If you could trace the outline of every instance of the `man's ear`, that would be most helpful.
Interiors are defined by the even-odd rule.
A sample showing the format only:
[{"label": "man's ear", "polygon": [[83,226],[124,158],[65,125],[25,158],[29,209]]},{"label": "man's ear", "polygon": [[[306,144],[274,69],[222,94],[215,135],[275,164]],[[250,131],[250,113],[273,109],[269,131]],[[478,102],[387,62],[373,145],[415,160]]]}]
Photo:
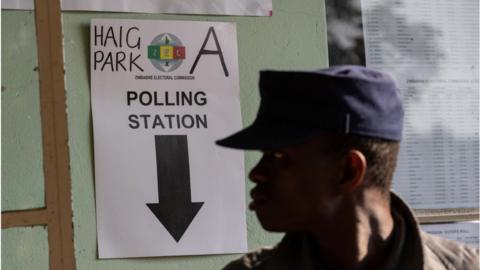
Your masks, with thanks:
[{"label": "man's ear", "polygon": [[367,162],[365,157],[363,153],[357,150],[350,150],[345,156],[343,162],[344,171],[342,180],[340,184],[340,190],[344,193],[350,193],[356,190],[364,181],[365,176],[367,168]]}]

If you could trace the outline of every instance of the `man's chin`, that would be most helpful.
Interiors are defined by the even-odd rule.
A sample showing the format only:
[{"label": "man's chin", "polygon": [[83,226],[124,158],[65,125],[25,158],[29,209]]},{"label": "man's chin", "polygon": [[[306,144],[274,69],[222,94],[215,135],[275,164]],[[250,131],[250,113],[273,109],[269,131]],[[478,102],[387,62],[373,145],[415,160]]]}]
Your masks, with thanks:
[{"label": "man's chin", "polygon": [[270,232],[286,232],[287,230],[287,228],[281,224],[282,223],[277,220],[269,219],[265,217],[263,217],[257,213],[257,217],[263,229],[264,229]]}]

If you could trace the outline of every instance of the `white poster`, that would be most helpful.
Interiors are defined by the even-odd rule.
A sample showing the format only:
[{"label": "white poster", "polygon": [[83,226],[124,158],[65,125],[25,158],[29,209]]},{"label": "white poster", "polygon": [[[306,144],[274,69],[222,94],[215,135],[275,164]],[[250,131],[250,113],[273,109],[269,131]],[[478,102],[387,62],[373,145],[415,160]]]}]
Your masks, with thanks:
[{"label": "white poster", "polygon": [[[217,0],[184,0],[180,1],[172,0],[163,0],[159,1],[149,0],[84,0],[80,1],[76,0],[62,0],[62,10],[69,11],[76,11],[80,10],[87,11],[133,12],[144,13],[161,13],[184,14],[200,14],[223,15],[258,16],[272,16],[272,0],[247,0],[239,1]],[[2,9],[21,9],[30,10],[34,8],[34,0],[2,0]]]},{"label": "white poster", "polygon": [[366,65],[370,67],[391,73],[396,79],[402,94],[405,110],[404,133],[400,150],[398,166],[393,181],[393,189],[403,197],[414,209],[461,208],[478,208],[479,202],[479,29],[479,0],[463,0],[459,1],[439,0],[420,1],[410,0],[389,1],[377,0],[362,0],[362,5],[365,39]]},{"label": "white poster", "polygon": [[236,30],[234,23],[94,19],[91,23],[91,90],[94,136],[98,244],[100,258],[163,256],[230,253],[246,252],[247,247],[246,238],[244,166],[242,152],[216,146],[213,142],[241,128]]},{"label": "white poster", "polygon": [[471,221],[469,222],[460,222],[440,224],[434,224],[422,225],[421,228],[425,231],[432,234],[448,239],[460,242],[478,248],[479,246],[479,235],[480,223],[477,221]]}]

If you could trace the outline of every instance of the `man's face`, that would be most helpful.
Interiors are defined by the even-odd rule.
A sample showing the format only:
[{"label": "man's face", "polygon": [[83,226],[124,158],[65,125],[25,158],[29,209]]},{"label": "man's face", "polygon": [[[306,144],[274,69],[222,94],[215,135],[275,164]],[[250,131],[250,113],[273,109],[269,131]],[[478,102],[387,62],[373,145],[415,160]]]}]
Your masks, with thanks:
[{"label": "man's face", "polygon": [[311,227],[320,222],[327,222],[333,218],[338,200],[337,184],[340,177],[341,157],[332,150],[332,135],[323,135],[320,137],[302,144],[275,150],[263,151],[263,157],[250,173],[250,179],[258,185],[251,190],[252,201],[250,209],[255,211],[260,222],[266,230],[283,232],[306,231]]}]

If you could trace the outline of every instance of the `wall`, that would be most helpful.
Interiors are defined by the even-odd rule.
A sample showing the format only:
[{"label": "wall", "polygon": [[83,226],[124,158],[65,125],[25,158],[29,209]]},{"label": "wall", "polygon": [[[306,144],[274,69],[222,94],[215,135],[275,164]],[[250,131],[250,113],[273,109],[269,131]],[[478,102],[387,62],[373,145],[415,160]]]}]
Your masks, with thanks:
[{"label": "wall", "polygon": [[34,15],[32,12],[2,12],[2,67],[1,71],[2,77],[1,95],[2,99],[2,133],[2,211],[44,207],[42,158],[42,149],[38,74],[37,69],[37,52]]},{"label": "wall", "polygon": [[[273,17],[241,17],[134,14],[64,12],[63,17],[69,138],[72,184],[74,235],[75,252],[77,269],[140,269],[219,269],[229,261],[240,255],[164,257],[158,258],[97,260],[95,209],[95,195],[92,124],[90,103],[89,50],[89,23],[91,18],[111,18],[219,21],[237,22],[242,114],[244,124],[250,123],[255,116],[258,104],[258,70],[267,68],[276,69],[313,69],[327,66],[326,31],[323,1],[308,0],[302,1],[274,0]],[[5,176],[17,172],[30,171],[24,168],[39,167],[38,157],[30,158],[27,154],[13,165],[2,170],[2,201],[4,203],[3,189],[15,189],[34,193],[37,198],[31,205],[38,206],[43,197],[43,186],[38,186],[42,178],[42,170],[33,170],[27,178],[35,180],[36,186],[15,181],[6,181]],[[15,99],[2,89],[2,163],[17,156],[20,143],[7,148],[11,141],[4,141],[4,137],[15,136],[15,127],[22,119],[14,116],[32,110],[38,110],[33,106],[16,108],[14,112],[9,112],[10,107],[4,105]],[[14,52],[3,52],[3,46],[16,43],[20,38],[9,40],[5,39],[7,31],[32,14],[24,11],[2,11],[2,75],[5,81],[14,74],[23,72],[23,66],[16,66],[7,72],[8,68],[14,65],[15,61],[6,63],[4,59]],[[250,249],[277,242],[281,235],[267,233],[262,230],[254,215],[247,213],[248,241]],[[39,247],[32,253],[41,263],[45,263],[45,244],[40,236],[30,238],[30,244]],[[20,237],[17,233],[7,238],[2,238],[2,260],[4,256],[3,251],[17,246]],[[16,264],[13,259],[1,264],[7,269],[39,269],[33,264]],[[258,160],[259,154],[254,152],[245,154],[247,171]],[[27,124],[21,133],[30,134],[39,134],[39,126]],[[33,143],[38,148],[27,146],[27,152],[37,153],[42,139],[35,139]],[[22,250],[14,251],[9,250],[8,256],[23,258]],[[31,41],[34,34],[34,26],[30,23],[27,27],[30,31],[27,35]],[[14,228],[24,234],[30,233],[31,228]],[[38,96],[38,90],[27,95],[34,101]],[[23,193],[10,194],[14,198],[29,197]],[[36,55],[33,50],[25,53],[34,60]],[[28,84],[34,88],[36,83],[34,79]],[[23,93],[24,89],[17,86],[16,90]],[[28,114],[39,118],[35,112]],[[3,233],[13,229],[2,229]],[[18,209],[13,206],[7,210]],[[21,179],[23,175],[14,175]],[[251,184],[247,184],[247,189],[251,188]],[[24,162],[32,164],[20,165]]]},{"label": "wall", "polygon": [[[42,155],[42,146],[40,112],[37,52],[35,29],[35,21],[33,12],[2,12],[1,25],[2,32],[1,47],[1,78],[1,162],[2,166],[1,175],[1,211],[19,210],[44,207],[44,181]],[[48,270],[48,249],[47,230],[43,225],[34,227],[2,229],[1,269],[29,269]]]}]

